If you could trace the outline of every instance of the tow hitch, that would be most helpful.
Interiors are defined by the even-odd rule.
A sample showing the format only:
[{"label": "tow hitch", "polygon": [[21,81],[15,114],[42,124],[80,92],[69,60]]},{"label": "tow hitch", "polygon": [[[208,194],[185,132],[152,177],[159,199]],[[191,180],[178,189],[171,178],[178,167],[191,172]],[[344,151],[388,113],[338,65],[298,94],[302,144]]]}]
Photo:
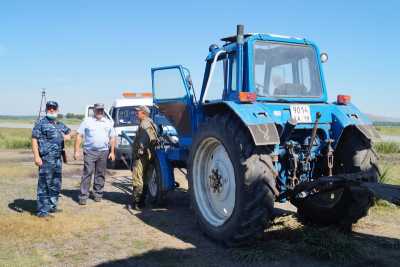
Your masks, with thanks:
[{"label": "tow hitch", "polygon": [[324,176],[312,181],[303,182],[297,185],[294,189],[287,192],[288,198],[292,199],[293,203],[300,202],[310,196],[321,193],[332,191],[341,188],[357,187],[367,189],[372,193],[375,198],[385,200],[400,206],[400,186],[373,182],[367,182],[372,177],[373,173],[369,172],[359,172],[357,173],[338,174],[333,176]]}]

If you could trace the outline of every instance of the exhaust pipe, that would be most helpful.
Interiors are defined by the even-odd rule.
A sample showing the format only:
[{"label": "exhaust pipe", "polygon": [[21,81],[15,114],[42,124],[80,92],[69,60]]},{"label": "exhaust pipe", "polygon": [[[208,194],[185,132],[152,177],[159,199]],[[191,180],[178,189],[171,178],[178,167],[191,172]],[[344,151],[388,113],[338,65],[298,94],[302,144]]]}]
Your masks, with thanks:
[{"label": "exhaust pipe", "polygon": [[237,33],[236,40],[238,44],[243,44],[244,42],[244,25],[239,24],[238,26],[237,24]]},{"label": "exhaust pipe", "polygon": [[237,25],[237,31],[236,35],[237,49],[237,87],[238,91],[243,91],[243,55],[244,35],[244,25]]}]

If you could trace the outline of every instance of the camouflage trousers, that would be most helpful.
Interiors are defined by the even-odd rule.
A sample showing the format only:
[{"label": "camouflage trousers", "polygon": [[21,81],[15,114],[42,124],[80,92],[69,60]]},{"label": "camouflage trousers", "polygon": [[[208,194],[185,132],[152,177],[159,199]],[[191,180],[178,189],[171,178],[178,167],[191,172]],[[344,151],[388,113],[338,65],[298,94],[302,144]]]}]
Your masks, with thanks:
[{"label": "camouflage trousers", "polygon": [[62,178],[62,163],[60,157],[51,157],[47,158],[42,158],[43,164],[39,168],[39,176],[37,188],[37,215],[46,215],[52,210],[56,209],[58,202],[59,195],[61,190]]},{"label": "camouflage trousers", "polygon": [[146,154],[145,156],[141,156],[138,160],[137,158],[133,163],[132,174],[132,180],[133,186],[132,197],[134,202],[138,203],[142,201],[144,201],[148,186],[148,180],[150,168],[152,162]]}]

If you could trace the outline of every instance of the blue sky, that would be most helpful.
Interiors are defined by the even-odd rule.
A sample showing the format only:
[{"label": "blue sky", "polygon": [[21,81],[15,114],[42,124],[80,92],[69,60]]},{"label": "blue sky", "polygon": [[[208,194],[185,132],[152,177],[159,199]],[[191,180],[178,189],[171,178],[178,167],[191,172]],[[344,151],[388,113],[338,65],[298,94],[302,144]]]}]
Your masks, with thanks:
[{"label": "blue sky", "polygon": [[398,80],[400,76],[400,18],[398,14],[400,4],[396,1],[208,1],[82,1],[16,1],[0,2],[0,115],[9,114],[19,115],[36,113],[39,105],[41,88],[46,88],[49,98],[59,100],[62,112],[82,112],[87,103],[102,102],[109,104],[125,90],[140,91],[151,91],[150,68],[154,66],[182,64],[191,70],[195,86],[199,89],[204,69],[204,60],[210,44],[218,42],[219,38],[233,34],[237,23],[244,24],[247,32],[265,32],[305,37],[316,42],[322,51],[329,52],[329,61],[324,67],[330,101],[339,93],[351,94],[353,100],[364,112],[400,118],[400,86]]}]

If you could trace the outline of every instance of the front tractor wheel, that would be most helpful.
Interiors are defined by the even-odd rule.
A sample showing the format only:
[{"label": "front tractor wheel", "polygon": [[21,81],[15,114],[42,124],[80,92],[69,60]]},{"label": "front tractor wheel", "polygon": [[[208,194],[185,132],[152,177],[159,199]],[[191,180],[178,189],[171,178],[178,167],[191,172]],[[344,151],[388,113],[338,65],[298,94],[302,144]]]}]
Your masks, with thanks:
[{"label": "front tractor wheel", "polygon": [[[341,188],[331,192],[317,194],[308,198],[303,202],[298,204],[298,210],[299,216],[307,222],[323,225],[337,224],[347,230],[351,229],[351,225],[355,223],[361,218],[367,215],[369,209],[373,204],[373,194],[366,188],[350,186],[352,187]],[[372,147],[371,142],[354,129],[348,129],[343,135],[335,153],[335,158],[334,173],[338,174],[343,173],[354,173],[364,171],[372,173],[370,180],[367,182],[377,182],[379,175],[379,169],[377,165],[377,156]]]},{"label": "front tractor wheel", "polygon": [[167,192],[163,191],[162,182],[162,177],[160,163],[159,159],[156,154],[154,162],[149,166],[148,175],[149,178],[148,183],[148,190],[147,194],[148,200],[151,204],[157,206],[161,206],[165,204],[166,200],[166,196]]},{"label": "front tractor wheel", "polygon": [[275,187],[275,178],[272,168],[272,160],[267,148],[263,148],[263,153],[254,146],[248,132],[236,118],[227,116],[225,117],[216,115],[206,124],[201,126],[193,141],[189,162],[189,182],[192,204],[201,229],[210,237],[229,245],[239,245],[247,243],[263,232],[266,224],[271,218],[273,209],[274,196],[270,187]]}]

